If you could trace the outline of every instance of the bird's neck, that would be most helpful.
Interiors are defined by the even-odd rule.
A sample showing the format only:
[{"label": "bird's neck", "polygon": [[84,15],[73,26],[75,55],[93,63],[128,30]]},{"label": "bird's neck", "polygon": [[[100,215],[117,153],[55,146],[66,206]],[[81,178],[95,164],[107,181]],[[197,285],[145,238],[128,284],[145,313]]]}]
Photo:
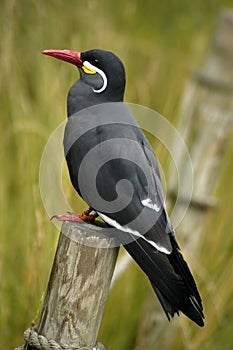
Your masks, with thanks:
[{"label": "bird's neck", "polygon": [[107,94],[103,93],[99,94],[94,92],[92,88],[88,85],[84,83],[80,80],[78,80],[71,88],[69,91],[67,99],[67,111],[68,117],[78,112],[83,109],[99,104],[111,102],[122,102],[123,100],[123,94],[119,96],[118,94]]}]

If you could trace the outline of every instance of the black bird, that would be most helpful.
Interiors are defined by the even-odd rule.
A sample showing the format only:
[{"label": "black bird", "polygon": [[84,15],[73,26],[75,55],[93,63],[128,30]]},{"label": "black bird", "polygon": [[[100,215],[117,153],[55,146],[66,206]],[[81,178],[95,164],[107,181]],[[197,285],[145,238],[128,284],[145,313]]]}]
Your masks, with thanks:
[{"label": "black bird", "polygon": [[[91,219],[96,217],[90,215],[92,210],[111,226],[117,228],[118,237],[125,248],[147,275],[156,294],[169,320],[175,313],[179,315],[180,311],[200,326],[204,325],[204,318],[202,302],[193,277],[180,251],[172,225],[166,212],[158,165],[153,151],[145,136],[137,124],[129,109],[123,102],[125,86],[125,72],[123,64],[117,56],[110,52],[97,49],[80,53],[68,50],[46,50],[41,53],[75,64],[79,71],[81,77],[69,90],[67,102],[68,116],[64,138],[64,146],[66,159],[72,184],[81,197],[86,201],[90,208],[81,219]],[[58,219],[79,221],[80,217],[62,215]]]}]

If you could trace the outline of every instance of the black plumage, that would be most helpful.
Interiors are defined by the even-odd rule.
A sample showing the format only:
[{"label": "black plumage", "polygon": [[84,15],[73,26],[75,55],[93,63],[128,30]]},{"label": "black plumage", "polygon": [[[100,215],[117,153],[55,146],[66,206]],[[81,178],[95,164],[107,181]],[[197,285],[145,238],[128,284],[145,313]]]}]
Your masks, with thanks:
[{"label": "black plumage", "polygon": [[[176,240],[174,231],[165,208],[163,194],[157,161],[153,151],[145,136],[137,124],[129,109],[123,102],[125,86],[125,71],[122,62],[113,53],[101,50],[92,50],[82,53],[65,50],[48,50],[43,53],[69,62],[77,66],[80,73],[80,79],[70,89],[67,100],[68,110],[68,120],[65,131],[64,140],[65,154],[72,184],[81,197],[110,225],[118,229],[117,235],[120,242],[147,275],[168,319],[181,311],[201,327],[204,319],[202,302],[194,280],[187,264],[183,258]],[[90,176],[95,177],[93,180],[87,181]],[[91,155],[91,161],[87,161]]]}]

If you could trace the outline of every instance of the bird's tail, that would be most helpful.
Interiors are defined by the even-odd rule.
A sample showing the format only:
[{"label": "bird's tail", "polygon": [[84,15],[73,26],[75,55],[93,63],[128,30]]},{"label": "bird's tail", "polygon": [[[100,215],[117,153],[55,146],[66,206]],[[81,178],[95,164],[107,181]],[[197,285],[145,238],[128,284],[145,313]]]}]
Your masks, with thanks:
[{"label": "bird's tail", "polygon": [[124,245],[125,248],[147,275],[158,298],[169,320],[175,313],[179,315],[179,311],[183,312],[188,317],[197,324],[202,327],[204,324],[203,320],[204,318],[202,302],[193,277],[188,266],[179,250],[178,246],[174,238],[170,236],[173,249],[171,254],[165,254],[158,251],[147,242],[140,238]]}]

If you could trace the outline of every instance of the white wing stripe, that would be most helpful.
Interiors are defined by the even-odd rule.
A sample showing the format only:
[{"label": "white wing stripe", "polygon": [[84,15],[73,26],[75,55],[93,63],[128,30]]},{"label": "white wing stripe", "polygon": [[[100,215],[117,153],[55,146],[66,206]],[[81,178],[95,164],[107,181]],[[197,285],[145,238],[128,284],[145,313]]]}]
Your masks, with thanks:
[{"label": "white wing stripe", "polygon": [[148,199],[145,199],[141,201],[142,205],[154,210],[157,212],[159,212],[161,207],[156,204],[153,204],[151,199],[150,198],[146,198]]},{"label": "white wing stripe", "polygon": [[156,243],[151,240],[146,239],[146,238],[137,231],[131,229],[130,227],[126,226],[121,226],[119,223],[105,215],[99,212],[97,212],[100,217],[107,223],[112,226],[124,232],[130,233],[137,237],[141,238],[150,244],[155,248],[161,252],[167,254],[169,254],[172,253],[165,248],[156,244]]}]

